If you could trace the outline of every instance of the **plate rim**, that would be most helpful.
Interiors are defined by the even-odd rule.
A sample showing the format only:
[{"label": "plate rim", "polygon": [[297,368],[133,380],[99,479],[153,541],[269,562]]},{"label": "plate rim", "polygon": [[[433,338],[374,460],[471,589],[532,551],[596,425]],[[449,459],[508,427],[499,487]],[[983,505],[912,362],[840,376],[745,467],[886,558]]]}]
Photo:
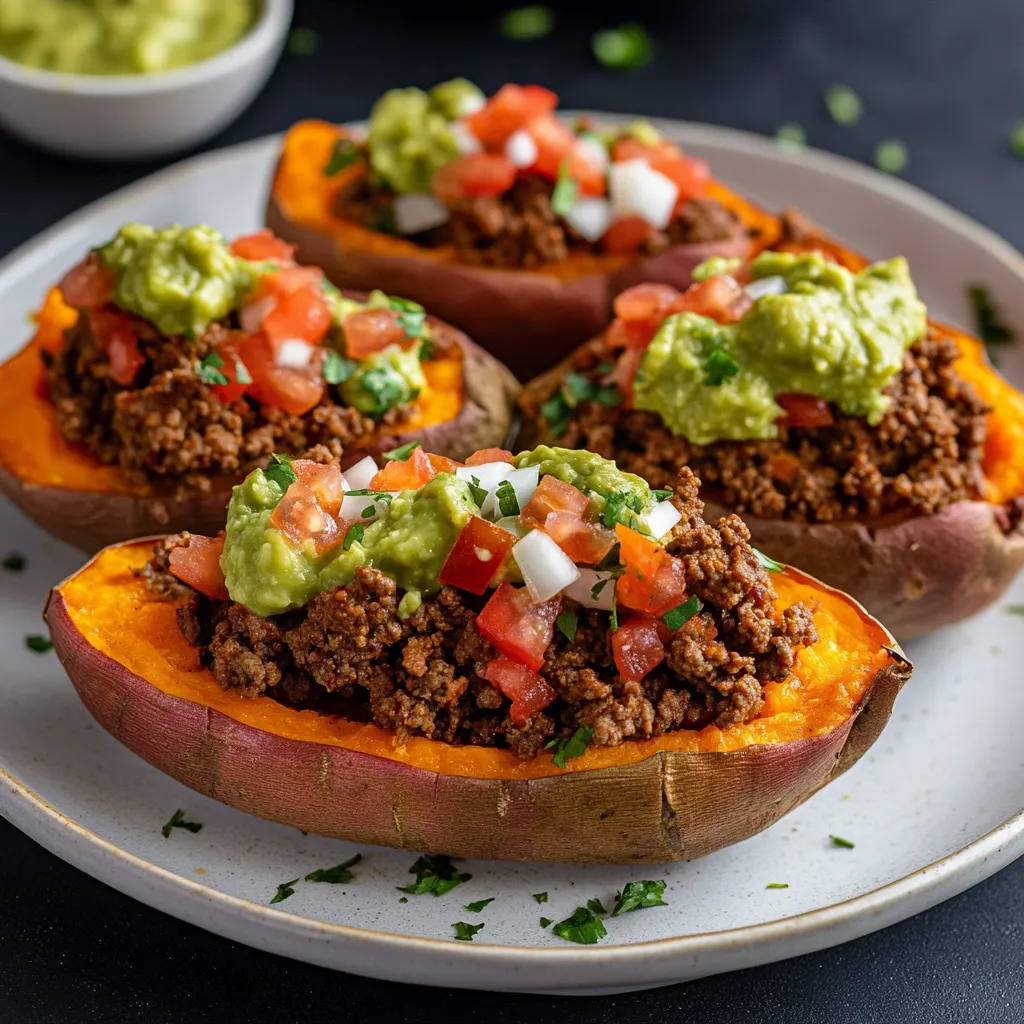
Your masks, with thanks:
[{"label": "plate rim", "polygon": [[[80,868],[93,852],[121,866],[133,884],[113,886],[146,903],[140,892],[146,881],[188,894],[180,907],[159,908],[187,922],[189,909],[200,904],[220,906],[233,918],[306,938],[328,937],[397,950],[411,946],[453,963],[502,966],[578,962],[597,986],[604,966],[643,963],[651,968],[684,958],[721,956],[742,947],[748,954],[743,963],[711,964],[704,974],[772,961],[837,944],[910,916],[900,912],[909,901],[917,913],[970,887],[1024,854],[1024,808],[954,851],[899,878],[845,900],[768,921],[709,932],[595,947],[512,946],[486,942],[457,944],[446,938],[417,936],[332,923],[278,909],[226,893],[143,859],[67,817],[0,764],[0,813],[45,848]],[[1024,283],[1024,256],[996,232],[916,186],[845,157],[809,147],[795,153],[780,149],[772,139],[749,131],[670,118],[648,118],[657,127],[685,138],[689,144],[714,146],[780,164],[815,170],[917,211],[983,249]],[[166,186],[175,179],[250,155],[257,157],[277,146],[284,134],[274,133],[198,154],[137,180],[69,214],[0,258],[0,286],[21,267],[31,268],[53,243],[72,231],[87,230],[87,223]],[[566,116],[588,115],[607,121],[629,121],[636,115],[589,110],[566,112]],[[436,984],[452,983],[440,977]]]}]

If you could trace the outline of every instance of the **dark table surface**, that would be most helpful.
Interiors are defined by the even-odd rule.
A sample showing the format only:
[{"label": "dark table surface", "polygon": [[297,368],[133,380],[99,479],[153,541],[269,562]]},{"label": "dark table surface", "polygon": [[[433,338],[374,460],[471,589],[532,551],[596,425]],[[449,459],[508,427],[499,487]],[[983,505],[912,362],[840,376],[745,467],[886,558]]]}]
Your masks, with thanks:
[{"label": "dark table surface", "polygon": [[[538,81],[559,91],[564,105],[672,116],[772,133],[781,122],[800,121],[813,144],[867,161],[881,138],[903,138],[911,155],[906,177],[1024,246],[1024,163],[1011,157],[1006,139],[1014,122],[1024,119],[1024,5],[1018,0],[880,0],[862,4],[829,0],[720,0],[716,3],[600,3],[579,14],[563,5],[553,37],[529,44],[502,41],[489,4],[467,17],[464,4],[439,0],[411,15],[397,6],[298,0],[296,22],[318,31],[321,49],[313,56],[286,56],[259,102],[210,147],[280,130],[302,115],[345,120],[362,117],[378,93],[395,84],[427,85],[461,73],[490,91],[505,80]],[[854,943],[799,959],[646,993],[576,1001],[413,988],[340,975],[235,945],[133,902],[54,858],[0,819],[0,1020],[13,1022],[300,1021],[317,1019],[406,1021],[444,1015],[445,1019],[574,1023],[616,1021],[785,1022],[911,1024],[970,1021],[1019,1024],[1024,1018],[1024,861],[926,914]],[[79,164],[37,152],[0,135],[0,255],[86,203],[155,168]],[[642,21],[659,41],[658,57],[646,70],[620,75],[597,67],[588,53],[589,34],[626,18]],[[828,121],[821,93],[833,81],[853,85],[865,100],[865,116],[855,128],[842,129]]]}]

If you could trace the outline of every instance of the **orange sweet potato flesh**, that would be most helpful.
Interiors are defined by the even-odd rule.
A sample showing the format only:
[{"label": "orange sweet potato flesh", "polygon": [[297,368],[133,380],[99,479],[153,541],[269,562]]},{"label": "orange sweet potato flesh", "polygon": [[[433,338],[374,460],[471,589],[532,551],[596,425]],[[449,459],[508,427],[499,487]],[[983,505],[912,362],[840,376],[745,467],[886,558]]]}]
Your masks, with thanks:
[{"label": "orange sweet potato flesh", "polygon": [[[78,313],[64,304],[58,289],[52,289],[37,316],[37,332],[31,341],[0,368],[0,490],[45,531],[90,553],[111,543],[159,531],[215,534],[223,525],[226,503],[237,478],[214,478],[210,493],[178,499],[167,489],[131,482],[118,466],[104,465],[82,445],[70,442],[62,435],[47,393],[41,353],[58,349],[64,329],[73,324]],[[481,447],[504,445],[512,424],[512,409],[520,386],[505,367],[456,329],[443,325],[456,343],[445,355],[423,364],[429,387],[413,405],[411,418],[394,430],[380,430],[344,452],[343,465],[350,465],[369,453],[374,456],[417,438],[430,450],[460,460]]]},{"label": "orange sweet potato flesh", "polygon": [[911,667],[887,631],[852,600],[791,569],[775,579],[782,607],[799,600],[813,603],[820,641],[800,654],[793,677],[768,686],[764,713],[746,725],[724,730],[714,726],[609,748],[593,747],[562,771],[553,765],[549,751],[525,762],[506,749],[453,746],[420,737],[398,746],[393,734],[376,726],[284,707],[266,696],[248,700],[219,686],[178,631],[173,603],[155,601],[131,570],[148,561],[153,538],[107,549],[52,591],[45,613],[58,654],[81,698],[100,724],[143,759],[201,793],[253,814],[308,831],[350,840],[468,857],[615,863],[665,862],[698,857],[761,831],[855,762],[879,735]]},{"label": "orange sweet potato flesh", "polygon": [[[322,121],[300,121],[286,135],[267,206],[266,223],[277,235],[299,246],[299,259],[320,266],[339,287],[363,290],[375,287],[419,301],[466,331],[522,378],[539,373],[604,327],[615,293],[648,279],[686,287],[693,267],[710,255],[746,255],[750,247],[747,238],[705,245],[680,245],[652,258],[580,253],[535,269],[516,270],[475,267],[461,262],[453,246],[427,247],[346,221],[332,213],[337,192],[365,170],[360,162],[329,178],[322,172],[343,129]],[[772,243],[779,233],[778,222],[715,181],[707,193],[734,211],[749,228],[760,232],[758,246]]]}]

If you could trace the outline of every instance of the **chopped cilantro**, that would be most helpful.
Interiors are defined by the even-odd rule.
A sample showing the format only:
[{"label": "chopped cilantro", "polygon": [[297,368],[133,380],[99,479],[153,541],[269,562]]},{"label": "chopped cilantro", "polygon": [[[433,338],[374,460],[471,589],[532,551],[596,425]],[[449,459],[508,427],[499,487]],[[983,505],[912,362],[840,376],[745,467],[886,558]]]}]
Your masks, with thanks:
[{"label": "chopped cilantro", "polygon": [[578,907],[570,917],[554,925],[553,932],[563,939],[580,944],[594,944],[607,934],[604,924],[586,907]]},{"label": "chopped cilantro", "polygon": [[223,371],[224,363],[223,358],[215,351],[210,351],[197,366],[196,375],[206,383],[213,385],[226,385],[230,383],[228,378]]},{"label": "chopped cilantro", "polygon": [[472,902],[462,907],[462,909],[468,912],[479,913],[496,898],[488,898],[481,900]]},{"label": "chopped cilantro", "polygon": [[1024,616],[1024,604],[1012,604],[1005,606],[1004,611],[1010,614]]},{"label": "chopped cilantro", "polygon": [[382,458],[387,461],[398,461],[403,462],[408,461],[411,456],[413,451],[421,447],[421,443],[418,439],[406,443],[393,450],[383,453]]},{"label": "chopped cilantro", "polygon": [[199,832],[203,826],[199,823],[184,820],[183,809],[177,809],[167,823],[162,826],[161,833],[165,839],[170,837],[172,829],[179,828],[184,829],[194,834]]},{"label": "chopped cilantro", "polygon": [[355,372],[357,368],[356,362],[341,355],[333,349],[328,349],[324,357],[322,372],[323,379],[330,385],[337,385],[349,379]]},{"label": "chopped cilantro", "polygon": [[806,134],[804,128],[796,122],[789,122],[780,125],[776,131],[775,140],[780,149],[792,152],[798,152],[806,147]]},{"label": "chopped cilantro", "polygon": [[390,308],[400,312],[424,312],[424,307],[419,303],[413,300],[398,296],[388,296],[387,298]]},{"label": "chopped cilantro", "polygon": [[587,908],[595,914],[607,914],[608,912],[598,897],[587,900]]},{"label": "chopped cilantro", "polygon": [[596,567],[596,571],[620,572],[624,571],[624,567],[621,563],[620,546],[617,541],[608,553]]},{"label": "chopped cilantro", "polygon": [[408,339],[421,338],[424,333],[426,320],[424,311],[404,311],[399,314],[398,321]]},{"label": "chopped cilantro", "polygon": [[705,360],[703,368],[705,376],[705,385],[717,387],[722,385],[726,379],[734,377],[739,371],[739,365],[724,349],[714,348]]},{"label": "chopped cilantro", "polygon": [[572,418],[573,411],[579,403],[586,401],[593,401],[606,407],[613,407],[621,404],[622,397],[615,388],[600,385],[576,373],[568,372],[565,377],[559,390],[540,406],[540,414],[547,422],[551,433],[556,437],[564,433]]},{"label": "chopped cilantro", "polygon": [[874,160],[877,167],[881,170],[891,174],[899,174],[905,169],[909,161],[907,146],[900,139],[890,139],[884,141],[876,148]]},{"label": "chopped cilantro", "polygon": [[318,869],[305,876],[305,881],[335,884],[350,882],[355,876],[350,869],[361,861],[362,855],[358,853],[343,863],[327,869]]},{"label": "chopped cilantro", "polygon": [[292,466],[292,457],[274,452],[271,457],[271,462],[264,471],[264,476],[279,485],[285,492],[291,484],[297,480],[297,476]]},{"label": "chopped cilantro", "polygon": [[591,588],[591,598],[596,601],[607,585],[611,581],[610,577],[605,579],[601,580]]},{"label": "chopped cilantro", "polygon": [[40,635],[31,634],[25,636],[25,646],[30,650],[36,653],[45,653],[50,651],[53,647],[52,640],[48,637]]},{"label": "chopped cilantro", "polygon": [[429,338],[423,337],[420,343],[418,351],[418,358],[422,363],[432,358],[434,351],[433,343]]},{"label": "chopped cilantro", "polygon": [[343,550],[348,551],[354,543],[361,542],[363,538],[365,530],[363,525],[359,523],[355,523],[346,534],[343,543]]},{"label": "chopped cilantro", "polygon": [[371,229],[384,233],[392,235],[399,235],[398,231],[393,208],[387,207],[376,212],[371,218],[369,225]]},{"label": "chopped cilantro", "polygon": [[377,491],[364,488],[365,489],[351,490],[343,492],[345,496],[372,496],[375,501],[381,501],[387,504],[391,503],[393,497],[388,491]]},{"label": "chopped cilantro", "polygon": [[574,641],[577,632],[578,622],[578,612],[574,609],[570,609],[561,612],[558,616],[556,622],[557,627],[570,643]]},{"label": "chopped cilantro", "polygon": [[691,595],[686,601],[667,612],[662,617],[664,622],[672,632],[676,632],[698,612],[702,606],[700,601],[695,595]]},{"label": "chopped cilantro", "polygon": [[26,560],[21,554],[12,552],[5,556],[0,564],[4,571],[18,573],[23,571],[26,565]]},{"label": "chopped cilantro", "polygon": [[361,155],[358,145],[349,137],[341,137],[335,143],[323,172],[325,176],[333,176],[359,160]]},{"label": "chopped cilantro", "polygon": [[508,480],[503,480],[498,485],[495,492],[495,495],[500,512],[503,517],[519,515],[520,511],[519,502],[513,486]]},{"label": "chopped cilantro", "polygon": [[627,23],[616,28],[597,32],[593,37],[591,43],[593,52],[598,62],[604,66],[617,69],[634,69],[642,67],[649,63],[653,55],[653,43],[643,26],[635,23]]},{"label": "chopped cilantro", "polygon": [[626,526],[632,526],[643,507],[642,500],[639,496],[625,492],[611,492],[603,495],[605,499],[605,506],[601,515],[603,525],[609,529],[614,528],[616,524],[620,523]]},{"label": "chopped cilantro", "polygon": [[588,726],[577,729],[572,736],[560,739],[552,739],[545,745],[545,749],[555,749],[552,760],[556,767],[567,769],[567,760],[578,758],[584,754],[593,736],[593,728]]},{"label": "chopped cilantro", "polygon": [[398,902],[401,904],[408,903],[408,897],[404,896],[400,897]]},{"label": "chopped cilantro", "polygon": [[847,86],[840,84],[829,86],[824,95],[824,101],[830,116],[835,123],[844,127],[849,127],[857,123],[863,112],[863,104],[857,93]]},{"label": "chopped cilantro", "polygon": [[751,549],[758,563],[770,573],[781,573],[785,571],[785,566],[781,563],[773,559],[756,548],[751,545]]},{"label": "chopped cilantro", "polygon": [[547,422],[550,433],[556,438],[565,433],[572,418],[572,408],[566,401],[560,390],[541,404],[539,410],[542,418]]},{"label": "chopped cilantro", "polygon": [[438,897],[448,892],[459,884],[468,881],[472,876],[466,873],[458,873],[447,855],[425,854],[417,859],[408,871],[416,875],[416,882],[404,887],[398,887],[400,891],[413,895],[430,894]]},{"label": "chopped cilantro", "polygon": [[270,901],[271,905],[281,902],[288,898],[294,894],[294,885],[300,881],[300,878],[296,878],[288,882],[279,884],[275,894]]},{"label": "chopped cilantro", "polygon": [[542,904],[548,902],[548,892],[542,892],[533,894],[533,897],[537,903]]},{"label": "chopped cilantro", "polygon": [[789,887],[789,883],[776,883],[768,883],[765,888],[769,890],[780,889],[786,889]]},{"label": "chopped cilantro", "polygon": [[1010,343],[1015,339],[1014,331],[1005,324],[998,309],[995,305],[988,290],[984,285],[970,285],[968,291],[979,337],[986,345]]},{"label": "chopped cilantro", "polygon": [[393,368],[387,365],[372,367],[362,377],[362,387],[374,400],[374,404],[369,414],[374,418],[378,418],[407,399],[408,391],[405,381]]},{"label": "chopped cilantro", "polygon": [[1024,160],[1024,121],[1015,124],[1009,136],[1009,143],[1011,151],[1018,159]]},{"label": "chopped cilantro", "polygon": [[850,849],[855,848],[855,844],[851,841],[842,837],[830,834],[829,838],[832,844],[839,847]]},{"label": "chopped cilantro", "polygon": [[529,41],[545,37],[551,33],[554,27],[555,15],[550,7],[543,5],[529,5],[505,11],[499,22],[499,30],[503,38],[520,41]]},{"label": "chopped cilantro", "polygon": [[541,917],[539,920],[542,928],[547,928],[552,923],[552,919],[544,917]]},{"label": "chopped cilantro", "polygon": [[454,939],[464,941],[472,941],[475,934],[485,927],[485,923],[473,924],[462,922],[454,922],[451,927],[455,930]]},{"label": "chopped cilantro", "polygon": [[612,596],[612,606],[610,610],[610,628],[613,633],[618,631],[619,627],[619,623],[617,607],[617,589]]},{"label": "chopped cilantro", "polygon": [[673,492],[668,489],[654,489],[651,491],[652,499],[656,502],[658,502],[666,500],[671,497]]},{"label": "chopped cilantro", "polygon": [[566,217],[572,210],[576,203],[578,197],[579,187],[577,179],[569,173],[567,161],[563,161],[559,167],[555,186],[550,201],[552,212],[561,217]]},{"label": "chopped cilantro", "polygon": [[479,477],[473,476],[469,483],[469,487],[473,500],[478,506],[482,506],[489,492],[480,485]]},{"label": "chopped cilantro", "polygon": [[629,882],[617,896],[617,901],[610,916],[614,917],[629,912],[656,906],[667,905],[663,898],[666,885],[665,881],[651,880]]}]

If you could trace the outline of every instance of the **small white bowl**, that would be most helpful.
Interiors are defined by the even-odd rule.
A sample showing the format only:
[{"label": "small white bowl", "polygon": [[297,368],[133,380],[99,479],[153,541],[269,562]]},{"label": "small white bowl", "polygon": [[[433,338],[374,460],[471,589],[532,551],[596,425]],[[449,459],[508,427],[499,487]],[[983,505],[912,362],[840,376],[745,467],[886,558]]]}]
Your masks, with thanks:
[{"label": "small white bowl", "polygon": [[261,0],[261,11],[253,28],[231,48],[193,65],[161,73],[104,76],[68,74],[37,69],[0,57],[0,124],[36,145],[69,155],[97,159],[137,159],[160,156],[195,145],[229,124],[254,98],[271,74],[285,43],[292,14],[292,0]]}]

